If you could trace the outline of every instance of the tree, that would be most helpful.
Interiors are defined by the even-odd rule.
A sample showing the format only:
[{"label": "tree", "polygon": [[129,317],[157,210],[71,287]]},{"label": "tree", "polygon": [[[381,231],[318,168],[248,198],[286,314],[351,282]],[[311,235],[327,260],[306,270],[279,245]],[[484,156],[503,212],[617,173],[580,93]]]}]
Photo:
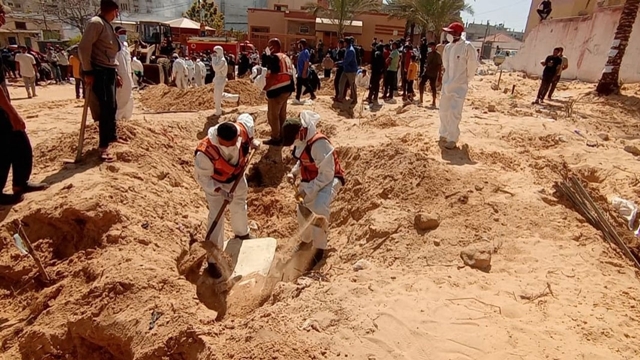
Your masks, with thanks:
[{"label": "tree", "polygon": [[622,61],[631,36],[632,31],[640,6],[640,0],[626,0],[620,18],[619,23],[614,36],[614,42],[612,46],[610,55],[605,66],[605,69],[597,86],[596,92],[601,95],[617,94],[620,90],[619,77],[619,73]]},{"label": "tree", "polygon": [[[405,19],[410,23],[421,27],[426,34],[427,29],[433,31],[438,35],[442,28],[455,21],[461,22],[460,12],[465,12],[473,15],[473,10],[471,6],[466,3],[465,0],[388,0],[388,12],[391,17]],[[413,28],[410,35],[413,36]]]},{"label": "tree", "polygon": [[213,2],[209,2],[205,0],[196,0],[191,6],[183,15],[185,17],[189,19],[203,24],[216,30],[216,34],[220,34],[224,29],[224,14],[218,10],[217,6]]},{"label": "tree", "polygon": [[[77,28],[80,32],[82,34],[89,19],[98,14],[98,6],[94,5],[90,2],[86,0],[57,0],[53,3],[44,0],[40,0],[40,4],[43,14],[44,14],[48,14],[52,19],[71,26]],[[43,15],[43,19],[46,20]]]},{"label": "tree", "polygon": [[333,24],[337,25],[337,33],[339,38],[343,37],[345,28],[356,16],[366,12],[377,11],[380,7],[380,0],[328,0],[322,4],[315,2],[307,4],[308,10],[310,12],[317,17],[328,18],[331,22]]}]

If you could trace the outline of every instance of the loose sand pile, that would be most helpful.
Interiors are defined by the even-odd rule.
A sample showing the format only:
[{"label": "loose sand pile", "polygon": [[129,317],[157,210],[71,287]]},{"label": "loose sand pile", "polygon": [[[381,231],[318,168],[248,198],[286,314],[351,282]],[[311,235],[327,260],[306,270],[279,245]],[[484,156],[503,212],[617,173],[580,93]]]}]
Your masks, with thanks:
[{"label": "loose sand pile", "polygon": [[[632,359],[640,357],[640,310],[636,295],[640,289],[634,268],[561,198],[554,196],[553,185],[568,171],[581,177],[600,205],[608,211],[607,198],[614,194],[640,203],[637,180],[640,164],[622,148],[627,145],[640,146],[630,135],[638,125],[628,104],[638,99],[631,96],[575,102],[574,114],[552,118],[547,115],[555,107],[583,95],[592,86],[570,84],[558,93],[558,101],[531,107],[527,92],[536,90],[538,82],[504,74],[518,84],[516,95],[490,89],[497,76],[480,77],[472,84],[462,126],[462,146],[457,150],[441,150],[437,143],[437,109],[387,104],[354,120],[338,117],[325,96],[306,107],[289,107],[289,117],[309,107],[321,114],[320,128],[332,138],[347,174],[347,183],[333,202],[328,259],[318,271],[277,279],[267,288],[239,293],[227,317],[218,322],[206,299],[196,297],[198,286],[178,274],[176,266],[191,236],[204,237],[207,204],[193,177],[193,150],[198,138],[217,122],[233,120],[235,113],[216,118],[203,114],[134,115],[134,119],[120,124],[119,135],[130,140],[130,145],[114,145],[115,164],[98,163],[96,125],[87,126],[86,162],[74,168],[61,168],[61,159],[74,155],[81,103],[47,99],[63,90],[74,96],[71,86],[40,93],[47,109],[27,123],[34,145],[35,177],[54,184],[47,192],[28,195],[25,203],[0,211],[0,352],[7,359],[292,359],[477,359],[495,360],[555,358]],[[289,149],[261,147],[249,170],[248,210],[254,234],[278,239],[278,261],[285,261],[297,238],[293,189],[283,180],[293,164]],[[212,109],[212,87],[184,91],[159,86],[144,91],[141,102],[154,111]],[[10,221],[20,219],[54,282],[45,285],[37,276],[31,259],[19,254],[13,243]],[[465,267],[459,255],[468,245],[491,247],[491,265],[485,272]],[[255,116],[258,138],[269,137],[263,99],[245,110]],[[576,127],[589,139],[604,131],[612,138],[593,147],[573,131]],[[30,101],[16,104],[22,113],[43,104]],[[619,219],[614,224],[630,243],[633,237]],[[243,80],[229,82],[227,92],[234,86],[252,86]],[[513,116],[515,109],[532,115]]]},{"label": "loose sand pile", "polygon": [[[143,106],[147,109],[154,112],[170,112],[193,111],[210,110],[215,108],[213,96],[213,85],[209,84],[203,87],[197,87],[185,89],[180,89],[163,85],[151,86],[143,91],[140,100]],[[243,79],[228,81],[225,87],[225,92],[240,95],[240,104],[252,106],[265,102],[264,97],[260,96],[260,91],[249,80]],[[235,106],[235,104],[224,102],[223,107]]]}]

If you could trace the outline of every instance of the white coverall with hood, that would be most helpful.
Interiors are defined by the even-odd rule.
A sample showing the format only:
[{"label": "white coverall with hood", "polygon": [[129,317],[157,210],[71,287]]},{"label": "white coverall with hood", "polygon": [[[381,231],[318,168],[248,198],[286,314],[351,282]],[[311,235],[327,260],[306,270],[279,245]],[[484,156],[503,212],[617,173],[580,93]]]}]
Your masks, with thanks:
[{"label": "white coverall with hood", "polygon": [[[216,188],[228,192],[232,189],[233,183],[226,184],[218,182],[212,178],[214,171],[214,167],[212,162],[204,153],[198,152],[195,157],[195,176],[197,181],[203,189],[208,203],[209,211],[207,228],[211,225],[224,202],[224,198],[221,192],[216,192]],[[230,222],[233,233],[237,236],[244,236],[249,234],[249,230],[247,212],[247,196],[248,188],[246,177],[243,176],[233,194],[233,200],[229,203],[230,218]],[[222,156],[231,164],[237,164],[239,160],[240,148],[242,140],[239,136],[238,141],[236,145],[231,147],[224,147],[219,144],[217,136],[217,125],[208,129],[208,139],[219,149]],[[208,240],[214,242],[220,249],[224,249],[224,218],[223,216]],[[254,133],[254,121],[251,115],[245,113],[238,117],[237,122],[242,124],[246,127],[249,137],[253,139]],[[215,262],[213,258],[209,262]]]},{"label": "white coverall with hood", "polygon": [[212,65],[215,76],[213,80],[214,88],[214,99],[216,110],[214,115],[218,116],[222,115],[222,109],[221,105],[222,101],[238,102],[240,95],[225,93],[224,90],[226,84],[228,68],[223,49],[220,45],[214,48],[214,53],[212,56]]},{"label": "white coverall with hood", "polygon": [[129,120],[133,114],[134,102],[132,92],[134,83],[132,78],[131,57],[127,43],[123,42],[121,45],[121,49],[116,56],[117,63],[118,61],[117,71],[122,80],[122,87],[116,87],[116,101],[117,105],[116,120]]},{"label": "white coverall with hood", "polygon": [[187,58],[186,60],[185,58],[185,65],[187,69],[187,82],[188,86],[195,86],[195,64],[191,59]]},{"label": "white coverall with hood", "polygon": [[455,143],[458,141],[460,133],[459,125],[461,121],[464,102],[467,94],[469,82],[473,79],[477,69],[477,54],[475,48],[467,41],[462,39],[455,43],[451,42],[445,46],[442,58],[443,66],[445,70],[442,79],[442,91],[439,110],[440,122],[440,128],[439,132],[440,136],[446,138],[446,141]]},{"label": "white coverall with hood", "polygon": [[186,89],[188,84],[187,79],[188,73],[185,61],[183,59],[174,57],[174,62],[172,68],[172,77],[174,78],[176,85],[179,89]]},{"label": "white coverall with hood", "polygon": [[195,63],[195,86],[204,86],[204,80],[206,76],[206,67],[204,63],[199,59],[197,59]]},{"label": "white coverall with hood", "polygon": [[[326,219],[320,226],[313,223],[305,228],[301,234],[301,240],[306,243],[313,241],[314,248],[325,250],[327,246],[327,239],[331,213],[330,205],[342,186],[342,182],[335,177],[335,164],[333,158],[334,146],[325,139],[315,141],[311,148],[311,155],[318,169],[318,176],[313,180],[307,183],[301,182],[298,189],[305,191],[304,205],[315,214]],[[320,118],[319,114],[305,109],[300,115],[302,127],[307,129],[307,135],[304,141],[298,140],[293,143],[295,156],[299,157],[306,147],[307,143],[317,132],[316,125]],[[296,177],[300,175],[300,161],[298,161],[290,173]],[[301,227],[305,226],[307,221],[298,210],[297,215],[298,222]]]}]

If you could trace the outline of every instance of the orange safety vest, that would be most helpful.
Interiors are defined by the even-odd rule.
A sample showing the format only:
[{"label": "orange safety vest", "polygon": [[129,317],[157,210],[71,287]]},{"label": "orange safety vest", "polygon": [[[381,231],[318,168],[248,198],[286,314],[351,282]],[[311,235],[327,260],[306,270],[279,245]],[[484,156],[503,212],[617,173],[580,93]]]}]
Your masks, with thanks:
[{"label": "orange safety vest", "polygon": [[275,55],[279,58],[280,72],[277,74],[268,74],[269,78],[275,76],[275,84],[267,90],[272,90],[284,87],[288,85],[292,82],[293,76],[293,65],[289,57],[282,53],[278,53]]},{"label": "orange safety vest", "polygon": [[[319,170],[311,154],[312,145],[317,141],[321,139],[325,139],[330,142],[326,136],[318,132],[307,142],[307,145],[300,155],[300,157],[295,157],[295,148],[293,156],[301,162],[300,170],[301,180],[303,182],[310,182],[318,176]],[[337,152],[334,149],[333,153],[334,167],[335,165],[334,177],[340,180],[343,185],[345,184],[345,174],[338,158]]]},{"label": "orange safety vest", "polygon": [[235,165],[230,164],[221,154],[219,148],[210,141],[209,137],[206,137],[198,143],[195,153],[201,152],[207,156],[211,161],[214,167],[214,172],[211,177],[216,181],[222,183],[233,183],[243,171],[247,161],[247,157],[252,139],[249,137],[248,132],[244,125],[240,123],[236,123],[236,125],[239,129],[239,135],[242,140],[239,155],[238,163]]}]

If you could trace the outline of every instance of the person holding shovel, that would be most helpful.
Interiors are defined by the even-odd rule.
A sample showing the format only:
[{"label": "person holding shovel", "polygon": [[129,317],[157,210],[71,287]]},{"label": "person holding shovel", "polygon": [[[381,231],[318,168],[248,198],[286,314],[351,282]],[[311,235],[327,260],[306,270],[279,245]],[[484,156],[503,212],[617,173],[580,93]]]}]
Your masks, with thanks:
[{"label": "person holding shovel", "polygon": [[[212,224],[227,200],[229,206],[231,227],[237,238],[244,240],[250,238],[247,213],[247,196],[248,188],[244,170],[247,165],[250,149],[259,147],[259,143],[254,138],[254,119],[248,114],[241,114],[235,122],[224,122],[209,129],[208,136],[199,142],[195,152],[195,177],[205,193],[209,208],[208,227]],[[213,242],[221,251],[224,247],[224,222],[220,221],[216,226],[211,235],[207,240]],[[212,278],[221,281],[225,281],[219,268],[213,258],[209,258],[207,271]],[[231,190],[237,179],[239,182],[234,192]]]},{"label": "person holding shovel", "polygon": [[[295,184],[296,178],[300,175],[300,182],[296,196],[303,203],[298,207],[297,216],[298,222],[301,228],[301,239],[304,244],[312,243],[315,250],[312,267],[316,266],[322,259],[327,245],[327,234],[329,227],[331,203],[345,182],[345,175],[334,147],[325,135],[316,130],[316,125],[320,118],[317,113],[306,110],[301,112],[300,119],[292,118],[286,120],[283,127],[283,146],[293,146],[293,157],[298,160],[291,172],[287,175],[287,179],[290,183]],[[302,214],[307,209],[317,216],[310,214]]]}]

